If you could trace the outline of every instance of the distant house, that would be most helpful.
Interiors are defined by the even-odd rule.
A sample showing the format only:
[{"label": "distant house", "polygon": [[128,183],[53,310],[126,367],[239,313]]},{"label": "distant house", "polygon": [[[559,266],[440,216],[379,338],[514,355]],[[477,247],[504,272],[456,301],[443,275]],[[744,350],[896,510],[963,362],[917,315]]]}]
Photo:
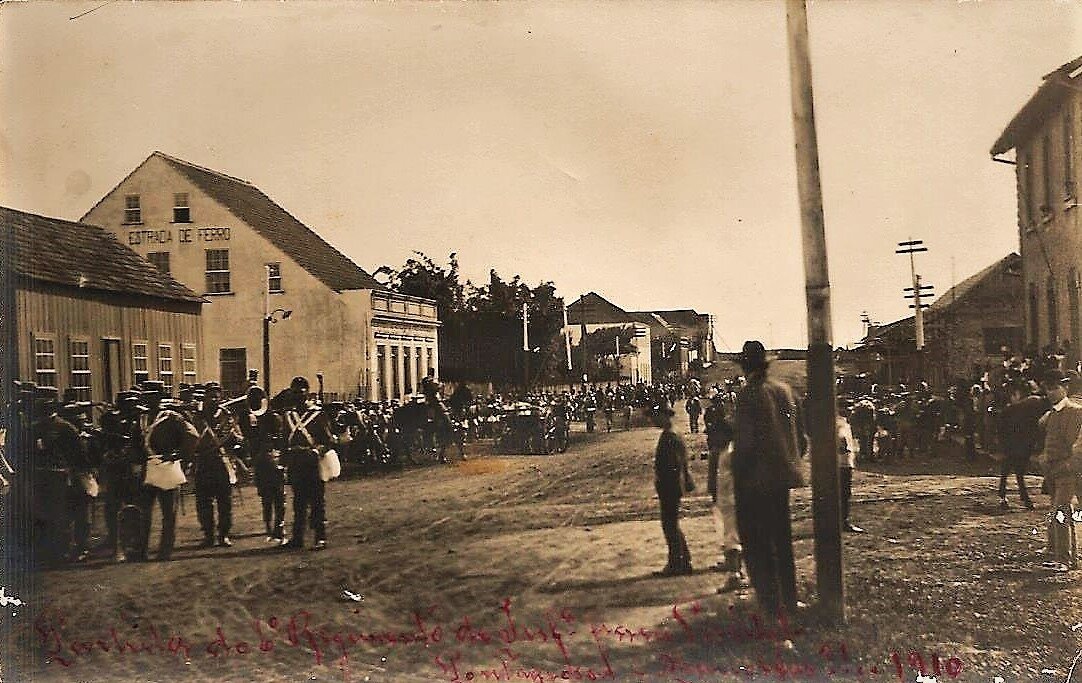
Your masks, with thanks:
[{"label": "distant house", "polygon": [[[1030,355],[1056,350],[1066,355],[1071,365],[1082,358],[1082,316],[1079,303],[1082,286],[1082,220],[1078,203],[1078,174],[1082,161],[1082,148],[1078,144],[1082,106],[1082,56],[1044,75],[1041,85],[1007,125],[990,150],[993,159],[1016,164],[1017,220],[1023,277],[1026,347]],[[1002,157],[1013,150],[1014,161]]]},{"label": "distant house", "polygon": [[712,319],[710,315],[690,309],[639,311],[630,313],[633,317],[651,328],[653,362],[655,373],[661,372],[657,379],[663,378],[665,374],[671,372],[683,377],[694,364],[712,364],[716,359],[716,349],[714,344]]},{"label": "distant house", "polygon": [[[619,370],[621,379],[634,382],[642,381],[647,382],[652,381],[651,340],[650,326],[640,322],[632,315],[594,292],[590,292],[567,306],[568,326],[564,332],[570,336],[572,345],[579,346],[582,339],[584,330],[588,334],[607,328],[627,329],[629,335],[625,342],[635,350],[630,353],[616,353],[615,344],[611,351]],[[590,349],[589,352],[595,354],[607,354],[610,349]]]},{"label": "distant house", "polygon": [[941,386],[959,379],[972,379],[990,365],[1000,364],[1006,354],[1021,353],[1024,339],[1021,256],[1012,253],[959,283],[937,298],[925,312],[925,351],[922,355],[915,354],[915,322],[912,316],[883,326],[871,327],[855,353],[848,355],[862,370],[875,373],[879,382],[891,384],[911,383],[922,379],[932,384]]},{"label": "distant house", "polygon": [[218,380],[232,394],[245,389],[248,368],[267,370],[263,361],[263,319],[270,314],[275,323],[269,327],[271,391],[282,389],[296,375],[306,376],[315,389],[317,373],[324,373],[328,397],[400,398],[416,390],[429,368],[439,371],[438,338],[440,323],[434,301],[395,294],[249,182],[155,151],[87,212],[83,221],[102,226],[162,271],[206,297],[204,341],[198,361],[207,378]]},{"label": "distant house", "polygon": [[181,382],[195,383],[204,379],[204,369],[198,360],[204,343],[201,315],[204,299],[157,268],[98,227],[0,207],[0,222],[4,233],[3,276],[12,287],[15,325],[5,330],[5,374],[70,393],[82,401],[112,402],[118,392],[150,378],[163,380],[170,388]]}]

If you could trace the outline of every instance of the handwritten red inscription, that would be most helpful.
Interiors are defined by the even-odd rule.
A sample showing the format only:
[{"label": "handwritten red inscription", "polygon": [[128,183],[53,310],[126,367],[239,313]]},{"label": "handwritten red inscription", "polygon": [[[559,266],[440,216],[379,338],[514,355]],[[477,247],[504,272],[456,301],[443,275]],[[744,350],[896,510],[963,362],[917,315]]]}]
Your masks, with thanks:
[{"label": "handwritten red inscription", "polygon": [[[161,632],[155,625],[112,628],[94,639],[66,637],[67,620],[62,612],[49,608],[35,619],[34,627],[45,661],[67,668],[90,656],[148,656],[174,658],[180,666],[196,657],[212,658],[270,656],[281,650],[300,648],[310,651],[316,665],[336,665],[348,681],[350,656],[357,649],[421,648],[448,683],[495,681],[623,680],[634,677],[678,683],[746,678],[801,680],[809,678],[874,678],[888,673],[889,667],[867,666],[852,661],[846,643],[822,643],[812,659],[774,657],[728,666],[686,659],[678,650],[681,645],[719,646],[758,641],[778,643],[805,635],[805,630],[781,618],[771,625],[755,614],[744,620],[689,622],[687,615],[702,612],[698,602],[671,607],[672,626],[643,627],[582,620],[569,609],[546,613],[532,624],[516,616],[510,598],[498,603],[496,626],[483,626],[469,615],[446,621],[437,620],[437,609],[411,612],[409,627],[400,631],[370,631],[313,625],[312,614],[304,609],[284,618],[274,616],[251,622],[251,632],[239,638],[217,625],[210,639],[190,638],[182,634]],[[906,673],[957,678],[963,669],[961,659],[911,651],[904,655],[893,651],[888,659],[899,681],[906,681]],[[650,671],[617,671],[608,651],[613,645],[638,643],[660,646]],[[559,667],[540,668],[525,664],[523,647],[532,646],[528,654],[538,654],[537,647],[550,649],[547,661],[563,662]],[[585,644],[572,656],[572,644]]]}]

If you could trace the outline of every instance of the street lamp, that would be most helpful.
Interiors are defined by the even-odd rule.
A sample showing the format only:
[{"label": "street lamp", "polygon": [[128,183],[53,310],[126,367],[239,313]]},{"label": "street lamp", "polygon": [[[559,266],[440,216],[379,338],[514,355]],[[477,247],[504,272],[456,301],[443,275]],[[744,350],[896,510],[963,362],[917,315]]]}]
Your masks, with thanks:
[{"label": "street lamp", "polygon": [[[264,316],[262,322],[263,366],[263,386],[266,396],[270,397],[270,340],[269,333],[270,325],[282,320],[288,319],[292,315],[292,310],[278,308],[270,311],[270,264],[266,265]],[[280,314],[281,318],[275,318]]]}]

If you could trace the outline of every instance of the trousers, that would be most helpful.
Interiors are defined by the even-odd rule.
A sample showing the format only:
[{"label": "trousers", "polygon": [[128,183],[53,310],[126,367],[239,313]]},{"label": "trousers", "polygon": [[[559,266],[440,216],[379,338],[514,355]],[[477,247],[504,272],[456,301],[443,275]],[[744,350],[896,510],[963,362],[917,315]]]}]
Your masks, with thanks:
[{"label": "trousers", "polygon": [[1030,501],[1025,481],[1025,474],[1028,467],[1028,460],[1022,460],[1014,458],[1006,457],[1001,464],[1001,468],[999,486],[999,495],[1002,500],[1006,498],[1008,475],[1013,473],[1015,476],[1021,499],[1024,504],[1028,504]]},{"label": "trousers", "polygon": [[680,497],[662,496],[660,500],[661,523],[663,532],[668,548],[668,557],[666,568],[672,570],[678,570],[691,569],[691,556],[686,540],[679,526]]},{"label": "trousers", "polygon": [[214,538],[215,532],[215,506],[217,509],[217,530],[219,538],[230,535],[232,520],[232,488],[227,480],[201,480],[197,478],[194,487],[196,510],[199,523],[205,538],[210,539]]},{"label": "trousers", "polygon": [[795,562],[793,552],[788,488],[763,490],[737,486],[734,490],[738,530],[750,579],[762,610],[771,617],[781,616],[782,611],[792,615],[796,610]]},{"label": "trousers", "polygon": [[297,543],[302,543],[304,538],[306,525],[310,511],[311,518],[310,523],[317,541],[326,540],[325,515],[325,484],[317,477],[305,477],[294,481],[292,486],[294,495],[293,504],[294,508],[293,531],[293,540]]},{"label": "trousers", "polygon": [[852,494],[852,487],[853,469],[849,467],[841,467],[839,470],[839,476],[841,491],[841,511],[843,524],[849,524],[850,505]]},{"label": "trousers", "polygon": [[1051,505],[1052,509],[1049,521],[1048,536],[1049,536],[1048,551],[1053,560],[1061,563],[1072,569],[1077,569],[1079,566],[1076,539],[1076,532],[1073,516],[1074,511],[1072,500],[1076,492],[1076,478],[1072,472],[1052,478]]},{"label": "trousers", "polygon": [[154,502],[158,502],[160,506],[162,515],[162,532],[158,552],[159,558],[166,559],[171,555],[175,542],[176,516],[178,496],[178,490],[165,490],[152,486],[143,486],[141,506],[143,513],[143,535],[142,554],[144,558],[149,551]]},{"label": "trousers", "polygon": [[709,458],[708,489],[712,496],[713,502],[712,515],[715,527],[721,543],[723,553],[728,550],[741,550],[736,514],[731,466],[732,448],[711,448]]}]

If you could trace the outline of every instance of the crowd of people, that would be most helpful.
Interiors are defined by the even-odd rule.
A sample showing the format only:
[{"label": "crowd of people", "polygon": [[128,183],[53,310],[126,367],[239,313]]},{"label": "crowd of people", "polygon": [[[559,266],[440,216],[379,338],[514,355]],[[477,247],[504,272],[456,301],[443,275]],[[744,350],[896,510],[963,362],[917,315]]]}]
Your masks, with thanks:
[{"label": "crowd of people", "polygon": [[[1075,499],[1082,498],[1082,372],[1064,369],[1059,358],[1028,359],[1008,356],[999,367],[980,370],[971,381],[958,382],[940,397],[922,382],[912,392],[902,385],[889,391],[871,384],[864,393],[839,393],[836,418],[842,530],[855,534],[865,531],[850,520],[853,471],[859,463],[918,454],[930,455],[933,444],[959,435],[967,458],[977,457],[977,443],[1000,463],[999,508],[1008,511],[1007,480],[1013,474],[1023,506],[1035,509],[1025,478],[1035,464],[1044,476],[1042,491],[1051,497],[1044,567],[1058,572],[1078,569]],[[730,574],[721,592],[752,584],[762,610],[772,616],[793,615],[798,609],[789,507],[790,490],[806,485],[807,444],[800,400],[787,385],[768,377],[769,364],[761,342],[746,342],[738,360],[745,374],[738,383],[710,389],[703,397],[693,391],[684,401],[691,433],[697,432],[700,414],[704,421],[708,450],[708,485],[722,558],[715,567]],[[668,561],[658,576],[691,574],[691,554],[678,522],[681,498],[694,489],[684,440],[672,429],[673,404],[662,403],[654,407],[655,422],[662,430],[655,453],[655,477],[663,532],[668,548]]]}]

